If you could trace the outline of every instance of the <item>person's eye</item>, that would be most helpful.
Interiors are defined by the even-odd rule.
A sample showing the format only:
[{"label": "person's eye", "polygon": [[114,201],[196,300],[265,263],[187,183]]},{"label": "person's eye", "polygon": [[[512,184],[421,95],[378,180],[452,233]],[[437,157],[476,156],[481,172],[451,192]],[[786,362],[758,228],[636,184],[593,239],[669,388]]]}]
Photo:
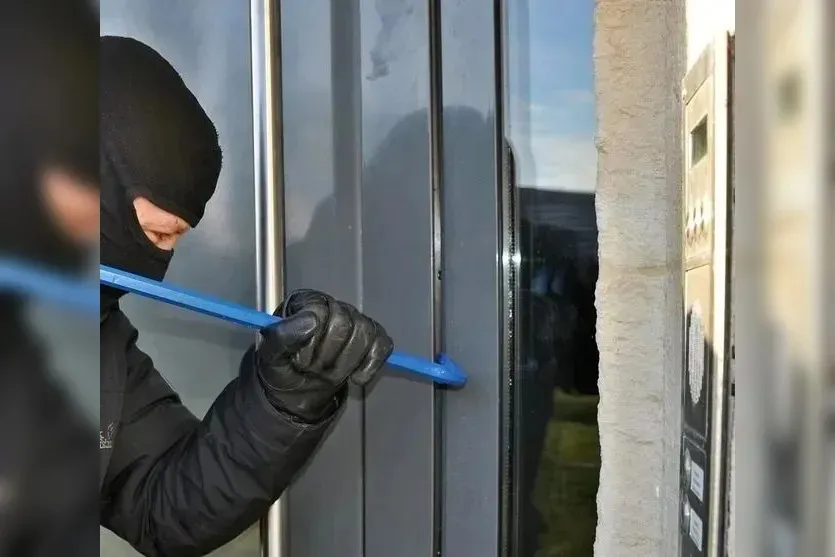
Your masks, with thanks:
[{"label": "person's eye", "polygon": [[143,228],[143,231],[148,239],[153,243],[157,244],[160,240],[161,235],[157,232],[151,229]]},{"label": "person's eye", "polygon": [[160,248],[164,250],[169,250],[173,249],[178,239],[178,236],[174,234],[165,234],[163,235],[159,235],[158,240],[155,244]]}]

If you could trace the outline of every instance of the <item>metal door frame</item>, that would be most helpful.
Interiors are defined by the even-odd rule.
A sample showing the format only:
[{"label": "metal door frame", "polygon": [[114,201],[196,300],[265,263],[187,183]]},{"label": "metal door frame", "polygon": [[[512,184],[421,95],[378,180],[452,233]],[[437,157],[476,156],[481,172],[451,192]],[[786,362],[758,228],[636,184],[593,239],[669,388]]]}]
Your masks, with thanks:
[{"label": "metal door frame", "polygon": [[[254,173],[255,195],[257,308],[271,313],[284,297],[284,252],[285,248],[283,218],[283,147],[281,42],[280,38],[281,20],[280,0],[250,0],[253,115]],[[286,553],[286,499],[283,497],[276,501],[260,524],[261,540],[261,553],[263,557],[283,557]]]}]

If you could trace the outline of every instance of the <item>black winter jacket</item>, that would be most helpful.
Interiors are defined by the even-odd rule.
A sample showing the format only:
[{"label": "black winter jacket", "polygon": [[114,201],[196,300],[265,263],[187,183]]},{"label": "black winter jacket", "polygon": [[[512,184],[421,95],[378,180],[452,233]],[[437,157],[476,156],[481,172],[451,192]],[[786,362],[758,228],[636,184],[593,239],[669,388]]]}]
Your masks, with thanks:
[{"label": "black winter jacket", "polygon": [[313,454],[339,409],[319,424],[306,424],[275,409],[266,399],[253,364],[252,349],[243,358],[239,376],[224,389],[201,421],[187,409],[150,359],[136,345],[138,333],[117,306],[102,316],[100,329],[101,371],[100,491],[101,497],[100,523],[147,556],[186,557],[203,555],[230,541],[263,516]]},{"label": "black winter jacket", "polygon": [[0,442],[0,557],[91,557],[99,554],[99,530],[95,523],[96,503],[96,456],[94,446],[95,430],[60,383],[48,371],[45,351],[18,316],[10,317],[0,308]]}]

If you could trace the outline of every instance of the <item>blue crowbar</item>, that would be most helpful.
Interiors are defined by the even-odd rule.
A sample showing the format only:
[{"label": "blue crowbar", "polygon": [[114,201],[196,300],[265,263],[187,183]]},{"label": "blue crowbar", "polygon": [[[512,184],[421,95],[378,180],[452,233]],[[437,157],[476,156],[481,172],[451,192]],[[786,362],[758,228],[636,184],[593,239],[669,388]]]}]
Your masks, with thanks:
[{"label": "blue crowbar", "polygon": [[100,301],[99,288],[80,277],[62,273],[36,264],[32,262],[6,258],[0,258],[0,292],[49,301],[89,315],[98,314]]},{"label": "blue crowbar", "polygon": [[[279,317],[247,307],[169,285],[130,273],[102,265],[100,265],[100,284],[109,286],[179,307],[259,330],[272,326],[281,321]],[[462,369],[444,354],[440,355],[435,362],[416,356],[395,352],[386,360],[389,364],[431,379],[438,383],[453,386],[463,386],[468,379]]]}]

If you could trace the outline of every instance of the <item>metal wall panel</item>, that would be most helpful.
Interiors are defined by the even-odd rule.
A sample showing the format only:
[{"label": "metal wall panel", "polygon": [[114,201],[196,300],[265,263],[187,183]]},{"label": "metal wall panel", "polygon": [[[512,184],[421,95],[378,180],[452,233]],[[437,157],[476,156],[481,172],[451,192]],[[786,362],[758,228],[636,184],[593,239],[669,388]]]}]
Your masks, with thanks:
[{"label": "metal wall panel", "polygon": [[469,372],[469,383],[463,390],[445,392],[443,400],[443,515],[442,553],[449,557],[494,556],[499,555],[499,487],[501,456],[500,436],[501,388],[500,339],[499,212],[497,183],[500,179],[496,131],[497,89],[494,3],[477,0],[465,0],[458,2],[444,2],[441,17],[443,57],[443,156],[444,170],[442,188],[444,267],[443,283],[444,307],[443,323],[445,350]]},{"label": "metal wall panel", "polygon": [[[286,252],[286,287],[288,291],[299,288],[317,288],[359,306],[361,302],[360,293],[359,147],[360,141],[358,0],[335,2],[327,0],[310,0],[306,2],[282,2],[282,19],[285,210]],[[354,393],[339,421],[308,468],[296,481],[288,494],[289,555],[301,557],[338,556],[353,557],[362,555],[363,496],[362,489],[362,404],[358,393]]]},{"label": "metal wall panel", "polygon": [[[290,553],[295,557],[429,555],[440,549],[450,556],[491,555],[497,552],[499,439],[498,250],[496,175],[494,19],[492,4],[472,0],[443,5],[435,32],[443,52],[431,66],[439,72],[435,100],[443,100],[440,166],[432,167],[431,150],[441,133],[430,134],[430,68],[428,3],[421,0],[359,0],[341,3],[321,1],[282,4],[285,185],[287,248],[287,288],[318,287],[355,303],[385,324],[400,349],[429,357],[433,351],[433,209],[442,208],[443,258],[441,344],[470,371],[472,380],[465,390],[436,394],[433,386],[388,370],[362,403],[352,401],[316,459],[292,488],[289,499]],[[441,198],[433,206],[432,181],[441,177]],[[440,547],[435,546],[436,525],[445,529]],[[443,480],[440,502],[435,496],[435,481]],[[439,428],[440,405],[445,407],[443,426]]]},{"label": "metal wall panel", "polygon": [[[362,0],[360,4],[362,39],[362,129],[363,133],[362,234],[362,308],[385,324],[400,350],[432,357],[432,202],[430,181],[428,101],[429,97],[427,1]],[[371,389],[365,403],[365,557],[389,557],[393,552],[404,557],[421,557],[432,554],[433,534],[433,509],[434,389],[431,384],[407,379],[389,371]]]},{"label": "metal wall panel", "polygon": [[[224,153],[224,166],[217,190],[198,228],[186,236],[178,248],[168,275],[170,281],[250,306],[255,306],[255,244],[253,178],[252,114],[250,76],[249,3],[212,0],[201,2],[178,2],[123,0],[103,0],[101,4],[101,33],[135,37],[153,46],[179,71],[215,123]],[[141,333],[139,343],[181,395],[186,405],[201,416],[227,383],[237,375],[240,358],[253,339],[251,332],[161,304],[128,296],[123,307]],[[241,557],[260,554],[257,528],[252,530],[214,554]],[[135,555],[108,534],[102,537],[102,556]]]}]

